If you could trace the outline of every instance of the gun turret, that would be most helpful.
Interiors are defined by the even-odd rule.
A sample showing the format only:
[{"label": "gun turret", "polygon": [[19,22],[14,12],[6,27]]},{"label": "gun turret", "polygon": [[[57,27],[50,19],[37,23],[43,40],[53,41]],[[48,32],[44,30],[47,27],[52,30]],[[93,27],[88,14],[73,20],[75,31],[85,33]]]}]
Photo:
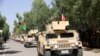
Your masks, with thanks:
[{"label": "gun turret", "polygon": [[69,24],[69,22],[67,18],[67,16],[66,18],[62,12],[61,16],[61,20],[54,21],[50,22],[52,23],[46,26],[46,31],[50,31],[59,32],[63,32],[68,28],[66,28]]},{"label": "gun turret", "polygon": [[28,35],[32,35],[37,33],[39,31],[37,30],[30,30],[28,33]]},{"label": "gun turret", "polygon": [[59,23],[56,21],[52,21],[52,28],[54,31],[59,30],[65,30],[67,28],[65,27],[69,25],[69,21],[59,21]]},{"label": "gun turret", "polygon": [[52,23],[48,25],[46,25],[46,31],[49,32],[59,32],[57,33],[61,32],[65,32],[67,26],[69,25],[69,21],[52,21]]}]

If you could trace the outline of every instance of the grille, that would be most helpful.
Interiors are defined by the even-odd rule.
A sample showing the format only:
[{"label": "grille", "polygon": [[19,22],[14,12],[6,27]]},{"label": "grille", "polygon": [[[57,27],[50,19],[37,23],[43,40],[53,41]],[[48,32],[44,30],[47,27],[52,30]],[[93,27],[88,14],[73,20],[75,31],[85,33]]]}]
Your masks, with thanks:
[{"label": "grille", "polygon": [[59,44],[59,48],[66,48],[70,47],[70,44]]}]

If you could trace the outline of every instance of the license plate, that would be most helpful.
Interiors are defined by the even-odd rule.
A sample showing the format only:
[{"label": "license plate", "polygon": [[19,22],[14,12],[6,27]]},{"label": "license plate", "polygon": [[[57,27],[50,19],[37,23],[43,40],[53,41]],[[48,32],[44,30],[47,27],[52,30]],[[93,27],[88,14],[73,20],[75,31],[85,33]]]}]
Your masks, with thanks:
[{"label": "license plate", "polygon": [[36,44],[38,43],[33,43]]},{"label": "license plate", "polygon": [[68,54],[70,52],[67,50],[62,50],[61,53],[64,54]]}]

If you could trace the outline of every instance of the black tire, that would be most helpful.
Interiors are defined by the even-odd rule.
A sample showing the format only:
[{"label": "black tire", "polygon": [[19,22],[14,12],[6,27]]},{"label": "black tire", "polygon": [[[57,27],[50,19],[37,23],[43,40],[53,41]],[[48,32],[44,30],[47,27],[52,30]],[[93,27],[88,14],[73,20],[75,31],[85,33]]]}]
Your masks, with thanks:
[{"label": "black tire", "polygon": [[72,54],[69,56],[77,56],[78,52],[78,49],[73,49]]},{"label": "black tire", "polygon": [[24,46],[25,47],[26,47],[25,43]]},{"label": "black tire", "polygon": [[29,48],[29,46],[25,44],[24,45],[25,48]]},{"label": "black tire", "polygon": [[77,56],[83,56],[83,52],[82,48],[77,50],[79,51],[78,52]]},{"label": "black tire", "polygon": [[51,51],[47,50],[45,50],[44,55],[45,56],[51,56]]}]

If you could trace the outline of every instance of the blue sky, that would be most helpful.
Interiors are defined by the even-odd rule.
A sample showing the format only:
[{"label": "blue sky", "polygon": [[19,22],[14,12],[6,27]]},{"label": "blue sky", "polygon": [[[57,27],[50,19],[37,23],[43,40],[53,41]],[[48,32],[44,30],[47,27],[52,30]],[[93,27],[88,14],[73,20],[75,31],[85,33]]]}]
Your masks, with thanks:
[{"label": "blue sky", "polygon": [[[16,20],[16,13],[20,13],[22,16],[23,13],[31,10],[31,8],[33,0],[0,0],[0,13],[4,16],[6,16],[7,20],[7,22],[10,26],[10,33],[12,31],[14,26],[13,25],[14,20]],[[52,0],[45,0],[45,2],[49,5],[50,5],[50,1]]]}]

